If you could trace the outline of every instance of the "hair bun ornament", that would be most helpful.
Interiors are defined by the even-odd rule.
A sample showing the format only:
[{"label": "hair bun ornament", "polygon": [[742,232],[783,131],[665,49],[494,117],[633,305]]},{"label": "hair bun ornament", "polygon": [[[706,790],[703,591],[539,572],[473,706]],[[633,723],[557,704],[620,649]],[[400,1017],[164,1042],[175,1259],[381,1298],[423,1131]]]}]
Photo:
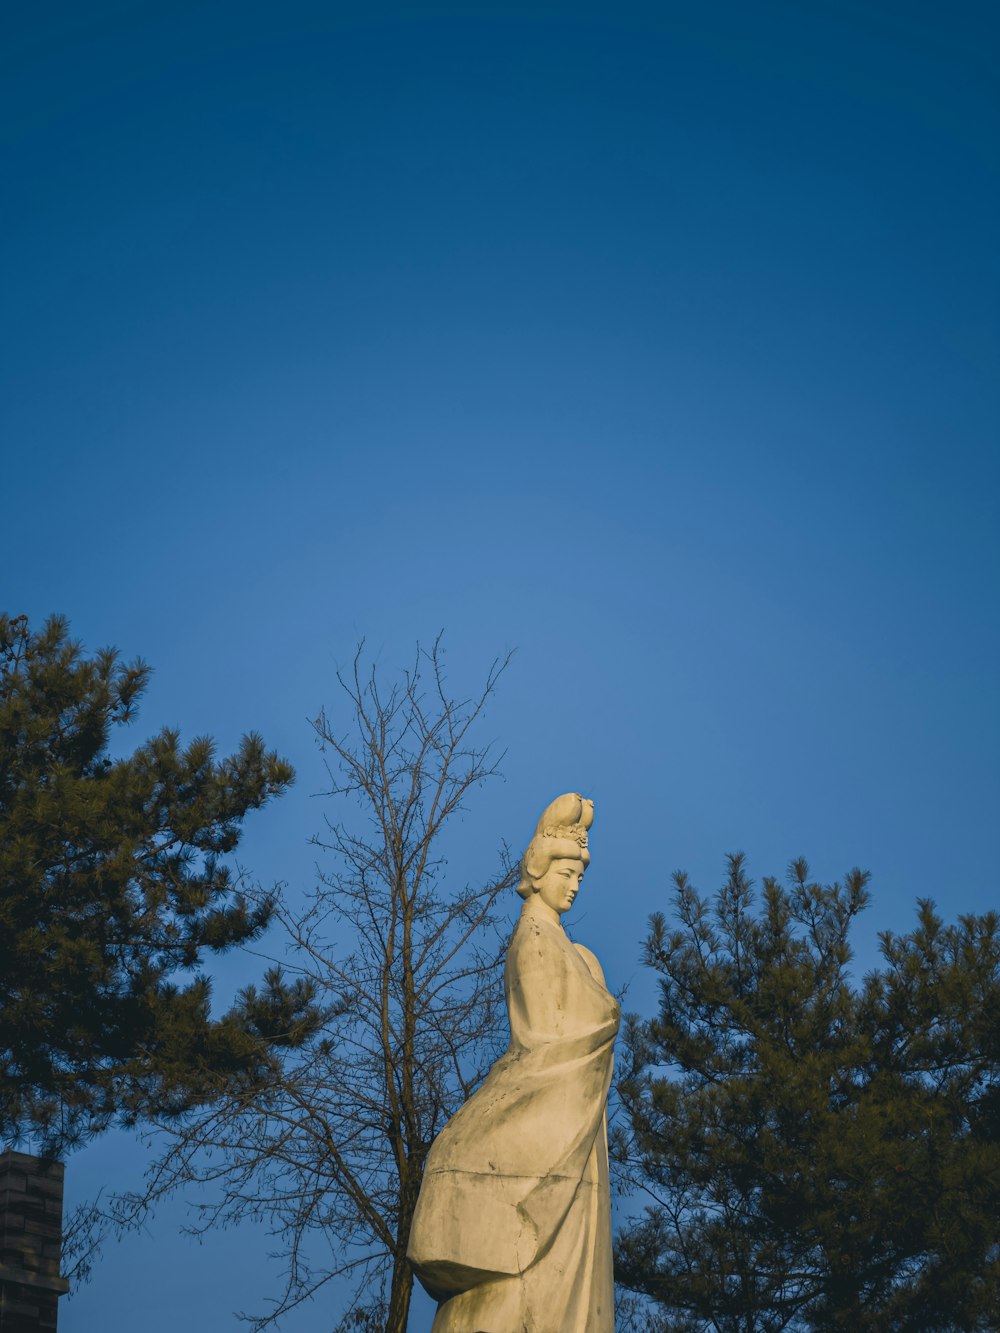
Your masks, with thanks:
[{"label": "hair bun ornament", "polygon": [[547,806],[538,822],[534,836],[574,840],[582,847],[587,847],[587,832],[593,823],[594,813],[594,804],[592,800],[584,798],[578,793],[566,793],[558,797]]}]

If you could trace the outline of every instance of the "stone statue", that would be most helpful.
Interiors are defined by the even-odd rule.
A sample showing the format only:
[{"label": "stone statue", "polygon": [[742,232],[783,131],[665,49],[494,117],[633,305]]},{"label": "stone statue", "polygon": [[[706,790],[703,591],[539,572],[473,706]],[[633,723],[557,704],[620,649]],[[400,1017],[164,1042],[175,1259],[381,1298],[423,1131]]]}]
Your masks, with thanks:
[{"label": "stone statue", "polygon": [[508,1050],[494,1066],[481,1087],[447,1123],[430,1150],[407,1252],[418,1278],[439,1305],[431,1333],[614,1333],[613,1286],[606,1122],[606,1104],[620,1014],[593,953],[566,938],[560,919],[573,903],[589,861],[587,833],[593,819],[593,803],[572,792],[555,799],[544,812],[522,860],[519,894],[526,899],[506,957],[505,986],[511,1034]]}]

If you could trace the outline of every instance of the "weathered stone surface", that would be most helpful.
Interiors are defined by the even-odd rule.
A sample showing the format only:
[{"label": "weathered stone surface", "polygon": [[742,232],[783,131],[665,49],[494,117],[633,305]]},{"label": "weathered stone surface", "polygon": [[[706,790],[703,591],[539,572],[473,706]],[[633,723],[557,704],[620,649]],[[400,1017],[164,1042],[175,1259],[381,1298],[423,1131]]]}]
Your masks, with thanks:
[{"label": "weathered stone surface", "polygon": [[511,1031],[510,1046],[479,1089],[445,1127],[431,1149],[410,1238],[409,1257],[422,1284],[440,1302],[432,1333],[613,1333],[613,1284],[605,1109],[620,1013],[593,953],[568,939],[560,922],[577,894],[590,858],[586,835],[593,818],[593,804],[569,793],[547,806],[523,859],[519,892],[526,900],[508,951],[505,984]]}]

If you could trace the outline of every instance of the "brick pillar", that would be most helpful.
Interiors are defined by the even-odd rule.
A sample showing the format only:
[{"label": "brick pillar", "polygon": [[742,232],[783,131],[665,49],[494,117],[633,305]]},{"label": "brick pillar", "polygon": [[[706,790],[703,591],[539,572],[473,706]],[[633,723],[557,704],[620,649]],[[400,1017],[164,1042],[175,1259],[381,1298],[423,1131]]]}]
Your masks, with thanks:
[{"label": "brick pillar", "polygon": [[69,1284],[59,1273],[62,1225],[63,1179],[64,1169],[61,1163],[47,1162],[30,1155],[9,1150],[0,1154],[0,1333],[56,1333],[58,1296],[68,1291]]}]

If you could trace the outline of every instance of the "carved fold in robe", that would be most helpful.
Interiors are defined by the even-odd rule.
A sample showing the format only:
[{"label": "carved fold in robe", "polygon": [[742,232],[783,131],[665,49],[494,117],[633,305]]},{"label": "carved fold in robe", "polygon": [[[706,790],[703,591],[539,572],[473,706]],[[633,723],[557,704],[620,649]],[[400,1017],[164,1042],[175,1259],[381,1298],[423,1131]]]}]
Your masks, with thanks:
[{"label": "carved fold in robe", "polygon": [[569,941],[560,925],[525,914],[514,932],[506,960],[505,985],[511,1032],[510,1046],[475,1094],[447,1124],[431,1148],[407,1251],[419,1279],[440,1304],[432,1333],[613,1333],[613,1283],[605,1111],[620,1013],[593,954]]}]

